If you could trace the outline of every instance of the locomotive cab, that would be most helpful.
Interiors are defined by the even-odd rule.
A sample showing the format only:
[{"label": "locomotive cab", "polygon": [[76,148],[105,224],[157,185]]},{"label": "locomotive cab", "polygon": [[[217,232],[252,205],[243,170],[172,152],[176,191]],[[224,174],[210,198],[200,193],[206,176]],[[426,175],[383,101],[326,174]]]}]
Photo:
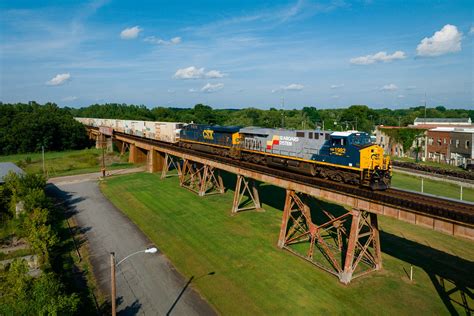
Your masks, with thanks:
[{"label": "locomotive cab", "polygon": [[389,156],[384,156],[384,151],[380,146],[373,144],[368,134],[363,132],[351,131],[345,132],[333,132],[330,137],[321,150],[322,157],[322,161],[329,162],[356,168],[360,171],[360,185],[367,186],[375,190],[385,190],[390,186],[391,178],[391,168]]}]

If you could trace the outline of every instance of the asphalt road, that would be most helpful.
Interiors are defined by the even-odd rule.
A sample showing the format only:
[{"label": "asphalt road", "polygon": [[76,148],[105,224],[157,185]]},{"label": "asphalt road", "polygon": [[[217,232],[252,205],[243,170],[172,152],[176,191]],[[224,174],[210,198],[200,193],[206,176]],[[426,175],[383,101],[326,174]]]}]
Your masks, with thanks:
[{"label": "asphalt road", "polygon": [[[153,246],[150,240],[125,216],[108,201],[101,193],[98,186],[98,173],[88,175],[72,176],[50,179],[48,186],[48,191],[65,201],[73,215],[77,224],[85,234],[90,250],[90,257],[96,279],[101,290],[110,294],[110,252],[116,252],[116,263],[131,253]],[[131,257],[119,265],[116,272],[117,304],[118,315],[215,315],[216,311],[192,289],[192,280],[203,276],[188,276],[184,277],[177,272],[167,258],[159,252],[152,254],[140,253]]]}]

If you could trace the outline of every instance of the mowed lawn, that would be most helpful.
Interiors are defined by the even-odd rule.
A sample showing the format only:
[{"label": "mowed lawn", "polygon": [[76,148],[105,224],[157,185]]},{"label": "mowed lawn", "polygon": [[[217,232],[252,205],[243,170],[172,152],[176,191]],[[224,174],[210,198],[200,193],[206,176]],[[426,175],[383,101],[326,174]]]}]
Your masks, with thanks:
[{"label": "mowed lawn", "polygon": [[[447,197],[455,199],[460,199],[460,186],[452,183],[448,183],[440,180],[433,180],[425,178],[423,181],[423,189],[424,193]],[[392,180],[392,187],[398,188],[420,192],[421,192],[421,177],[408,175],[402,173],[394,172]],[[462,198],[466,201],[474,202],[474,188],[469,188],[463,187]]]},{"label": "mowed lawn", "polygon": [[[45,170],[48,177],[53,177],[77,174],[97,172],[101,171],[102,159],[102,149],[91,148],[91,149],[76,150],[56,152],[45,152]],[[13,162],[27,172],[32,173],[43,173],[43,165],[42,152],[37,153],[30,153],[0,156],[0,162]],[[128,163],[127,156],[120,157],[118,153],[114,152],[112,153],[106,153],[105,158],[106,169],[110,170],[135,167],[133,164]]]},{"label": "mowed lawn", "polygon": [[[109,178],[101,184],[102,191],[111,201],[135,222],[172,262],[186,278],[194,277],[191,284],[223,315],[249,315],[256,314],[299,315],[341,314],[378,315],[382,314],[397,315],[417,314],[430,315],[448,314],[454,309],[465,315],[464,308],[455,302],[463,302],[460,291],[449,292],[454,286],[473,289],[474,248],[472,242],[401,222],[390,218],[380,218],[381,233],[384,269],[353,281],[349,286],[342,285],[335,277],[307,262],[276,246],[281,222],[281,210],[283,206],[284,191],[275,187],[265,186],[261,197],[265,212],[244,212],[234,216],[229,215],[233,196],[233,188],[222,195],[199,197],[186,189],[180,188],[176,177],[160,180],[159,175],[142,173]],[[414,265],[414,281],[410,282],[407,275],[410,265]],[[468,303],[473,308],[473,300],[466,295]]]}]

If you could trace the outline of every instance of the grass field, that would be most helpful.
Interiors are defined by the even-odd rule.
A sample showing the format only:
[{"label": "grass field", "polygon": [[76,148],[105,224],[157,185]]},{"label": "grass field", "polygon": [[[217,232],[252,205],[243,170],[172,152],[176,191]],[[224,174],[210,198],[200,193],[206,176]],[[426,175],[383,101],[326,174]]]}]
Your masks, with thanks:
[{"label": "grass field", "polygon": [[[71,151],[55,152],[45,152],[45,167],[48,177],[52,177],[69,175],[82,173],[97,172],[101,170],[102,156],[102,150],[93,148],[95,149],[88,149]],[[42,153],[29,153],[27,154],[20,154],[4,156],[0,156],[0,162],[14,162],[25,171],[33,173],[42,173]],[[106,153],[106,168],[109,170],[134,167],[134,165],[127,162],[128,156],[121,157],[116,153]]]},{"label": "grass field", "polygon": [[[424,178],[423,182],[424,192],[430,194],[452,198],[456,199],[460,199],[460,186],[450,183],[444,182],[440,180],[438,181]],[[420,192],[421,192],[421,177],[408,175],[406,174],[394,172],[392,180],[392,186],[398,188]],[[474,189],[463,187],[463,200],[468,201],[474,202]]]},{"label": "grass field", "polygon": [[[284,195],[284,190],[268,186],[261,188],[261,199],[266,212],[249,212],[231,216],[230,209],[232,204],[233,192],[201,198],[185,189],[179,187],[177,178],[159,179],[159,175],[143,173],[109,178],[101,186],[105,195],[148,235],[151,240],[168,256],[179,271],[187,278],[194,277],[192,285],[223,315],[284,314],[288,315],[349,314],[368,315],[385,314],[394,315],[407,314],[432,315],[447,314],[457,311],[465,315],[464,307],[454,301],[463,302],[460,291],[447,292],[455,287],[473,289],[474,248],[471,242],[405,223],[389,218],[380,218],[382,248],[384,269],[353,281],[349,286],[342,285],[336,278],[276,246],[280,226]],[[414,282],[409,281],[407,275],[410,265],[414,265]],[[473,308],[473,300],[467,296],[468,304]]]},{"label": "grass field", "polygon": [[[451,170],[459,172],[468,172],[463,169],[457,166],[447,164],[443,163],[440,163],[432,161],[418,161],[417,163],[421,165],[423,165],[440,168],[442,169]],[[391,156],[391,159],[399,161],[415,163],[415,159],[406,157],[403,157]]]}]

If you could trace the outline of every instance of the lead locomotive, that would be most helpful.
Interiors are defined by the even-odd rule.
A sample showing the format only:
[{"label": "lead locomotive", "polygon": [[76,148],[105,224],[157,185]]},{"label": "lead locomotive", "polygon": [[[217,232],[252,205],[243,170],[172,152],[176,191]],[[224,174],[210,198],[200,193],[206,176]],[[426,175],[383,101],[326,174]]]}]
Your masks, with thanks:
[{"label": "lead locomotive", "polygon": [[391,169],[390,158],[384,155],[383,149],[379,146],[371,143],[369,135],[364,132],[351,131],[343,132],[334,132],[318,130],[292,130],[249,127],[242,128],[237,126],[228,127],[193,124],[188,124],[181,129],[179,141],[181,146],[233,158],[307,174],[336,181],[367,186],[375,190],[384,190],[390,187],[391,177]]}]

